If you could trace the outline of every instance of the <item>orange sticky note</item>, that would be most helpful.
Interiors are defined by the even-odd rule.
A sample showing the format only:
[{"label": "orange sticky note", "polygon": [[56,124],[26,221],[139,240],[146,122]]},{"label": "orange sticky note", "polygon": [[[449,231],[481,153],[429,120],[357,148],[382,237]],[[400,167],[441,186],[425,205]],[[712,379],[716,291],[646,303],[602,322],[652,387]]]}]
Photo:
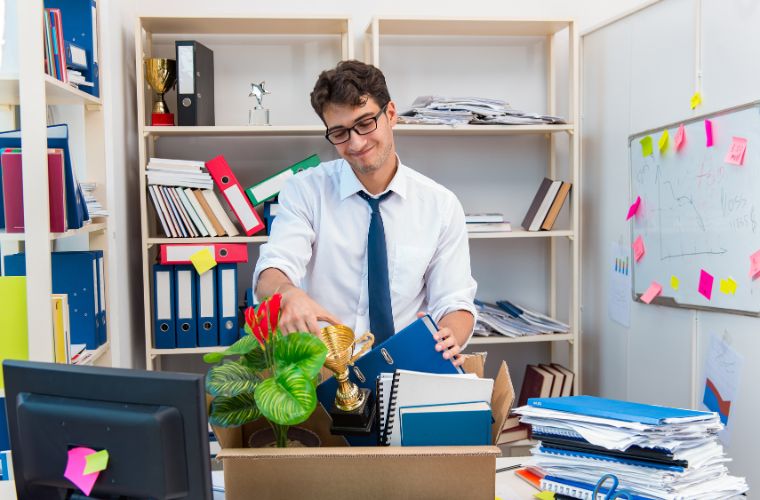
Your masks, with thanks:
[{"label": "orange sticky note", "polygon": [[654,280],[650,286],[645,292],[645,293],[641,295],[640,299],[647,304],[650,304],[655,298],[661,294],[662,290],[662,286]]},{"label": "orange sticky note", "polygon": [[652,139],[649,135],[640,140],[642,151],[642,156],[649,156],[653,154],[653,148]]},{"label": "orange sticky note", "polygon": [[750,256],[750,278],[755,279],[760,273],[760,249]]},{"label": "orange sticky note", "polygon": [[645,248],[643,240],[641,236],[638,236],[632,245],[634,253],[634,258],[637,263],[642,257],[645,253]]},{"label": "orange sticky note", "polygon": [[743,165],[744,157],[746,152],[747,142],[747,138],[738,137],[734,136],[728,152],[724,160],[727,163],[738,165]]},{"label": "orange sticky note", "polygon": [[634,202],[630,207],[627,215],[626,220],[630,220],[637,212],[639,208],[641,201],[640,195],[639,197],[638,195],[636,199]]},{"label": "orange sticky note", "polygon": [[705,120],[704,123],[705,127],[706,141],[706,147],[712,147],[714,143],[713,138],[713,133],[712,124],[711,120]]},{"label": "orange sticky note", "polygon": [[658,141],[658,147],[661,154],[665,152],[666,151],[669,140],[669,133],[667,129],[662,132],[662,133]]},{"label": "orange sticky note", "polygon": [[680,124],[674,139],[674,145],[676,151],[680,150],[684,143],[685,139],[685,128],[683,124]]},{"label": "orange sticky note", "polygon": [[695,109],[697,106],[701,104],[702,100],[700,92],[695,92],[691,98],[690,101],[690,105],[691,109]]}]

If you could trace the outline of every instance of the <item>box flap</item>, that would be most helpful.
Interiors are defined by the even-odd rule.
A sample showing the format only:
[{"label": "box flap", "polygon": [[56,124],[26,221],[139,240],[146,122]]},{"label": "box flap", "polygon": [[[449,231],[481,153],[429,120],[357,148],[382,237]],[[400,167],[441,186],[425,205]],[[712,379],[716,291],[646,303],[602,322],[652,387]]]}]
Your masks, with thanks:
[{"label": "box flap", "polygon": [[235,458],[268,459],[320,458],[363,457],[463,457],[490,456],[501,456],[501,450],[495,446],[389,446],[387,447],[331,447],[309,448],[254,448],[222,449],[216,456],[221,459]]},{"label": "box flap", "polygon": [[506,362],[502,361],[498,374],[494,381],[491,403],[492,414],[494,421],[492,425],[492,438],[494,445],[499,438],[515,398],[514,389]]},{"label": "box flap", "polygon": [[474,373],[480,378],[484,378],[484,368],[486,356],[487,353],[480,352],[478,353],[474,353],[466,354],[462,355],[464,362],[462,366],[463,370],[467,373]]}]

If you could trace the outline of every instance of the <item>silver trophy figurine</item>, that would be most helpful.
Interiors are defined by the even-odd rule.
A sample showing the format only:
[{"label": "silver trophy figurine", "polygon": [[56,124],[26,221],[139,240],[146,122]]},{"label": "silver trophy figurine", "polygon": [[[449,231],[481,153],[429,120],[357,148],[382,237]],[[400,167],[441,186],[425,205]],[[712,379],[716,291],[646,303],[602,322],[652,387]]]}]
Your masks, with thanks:
[{"label": "silver trophy figurine", "polygon": [[249,111],[249,125],[270,125],[269,118],[269,109],[262,107],[263,96],[272,93],[265,89],[265,81],[258,83],[251,83],[251,89],[249,97],[255,97],[257,103],[255,107]]}]

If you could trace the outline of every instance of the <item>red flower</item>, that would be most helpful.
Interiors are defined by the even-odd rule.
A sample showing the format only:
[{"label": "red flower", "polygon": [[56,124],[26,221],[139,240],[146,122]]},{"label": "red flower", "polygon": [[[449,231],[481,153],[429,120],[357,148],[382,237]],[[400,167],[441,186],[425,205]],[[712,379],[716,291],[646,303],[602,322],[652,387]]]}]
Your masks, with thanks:
[{"label": "red flower", "polygon": [[279,317],[281,302],[282,294],[274,294],[267,302],[267,306],[269,318],[270,327],[270,331],[274,332],[277,328]]},{"label": "red flower", "polygon": [[252,333],[262,346],[263,346],[268,337],[267,323],[265,319],[265,310],[262,303],[259,307],[258,313],[253,306],[246,308],[244,315],[246,323]]}]

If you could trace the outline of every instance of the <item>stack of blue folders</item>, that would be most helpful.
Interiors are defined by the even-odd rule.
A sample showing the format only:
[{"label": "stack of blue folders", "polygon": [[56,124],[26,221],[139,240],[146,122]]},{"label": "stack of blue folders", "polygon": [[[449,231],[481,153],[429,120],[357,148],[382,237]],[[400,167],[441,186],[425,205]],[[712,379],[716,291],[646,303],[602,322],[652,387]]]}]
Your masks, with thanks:
[{"label": "stack of blue folders", "polygon": [[530,398],[527,405],[513,410],[521,416],[521,422],[532,425],[534,439],[540,440],[533,450],[530,465],[542,478],[541,489],[562,493],[576,498],[591,499],[594,486],[603,474],[614,474],[619,480],[620,489],[628,492],[631,498],[675,500],[679,499],[700,500],[733,498],[749,491],[745,479],[729,475],[725,463],[729,461],[717,436],[723,425],[715,413],[647,405],[588,396],[575,396],[559,398]]}]

